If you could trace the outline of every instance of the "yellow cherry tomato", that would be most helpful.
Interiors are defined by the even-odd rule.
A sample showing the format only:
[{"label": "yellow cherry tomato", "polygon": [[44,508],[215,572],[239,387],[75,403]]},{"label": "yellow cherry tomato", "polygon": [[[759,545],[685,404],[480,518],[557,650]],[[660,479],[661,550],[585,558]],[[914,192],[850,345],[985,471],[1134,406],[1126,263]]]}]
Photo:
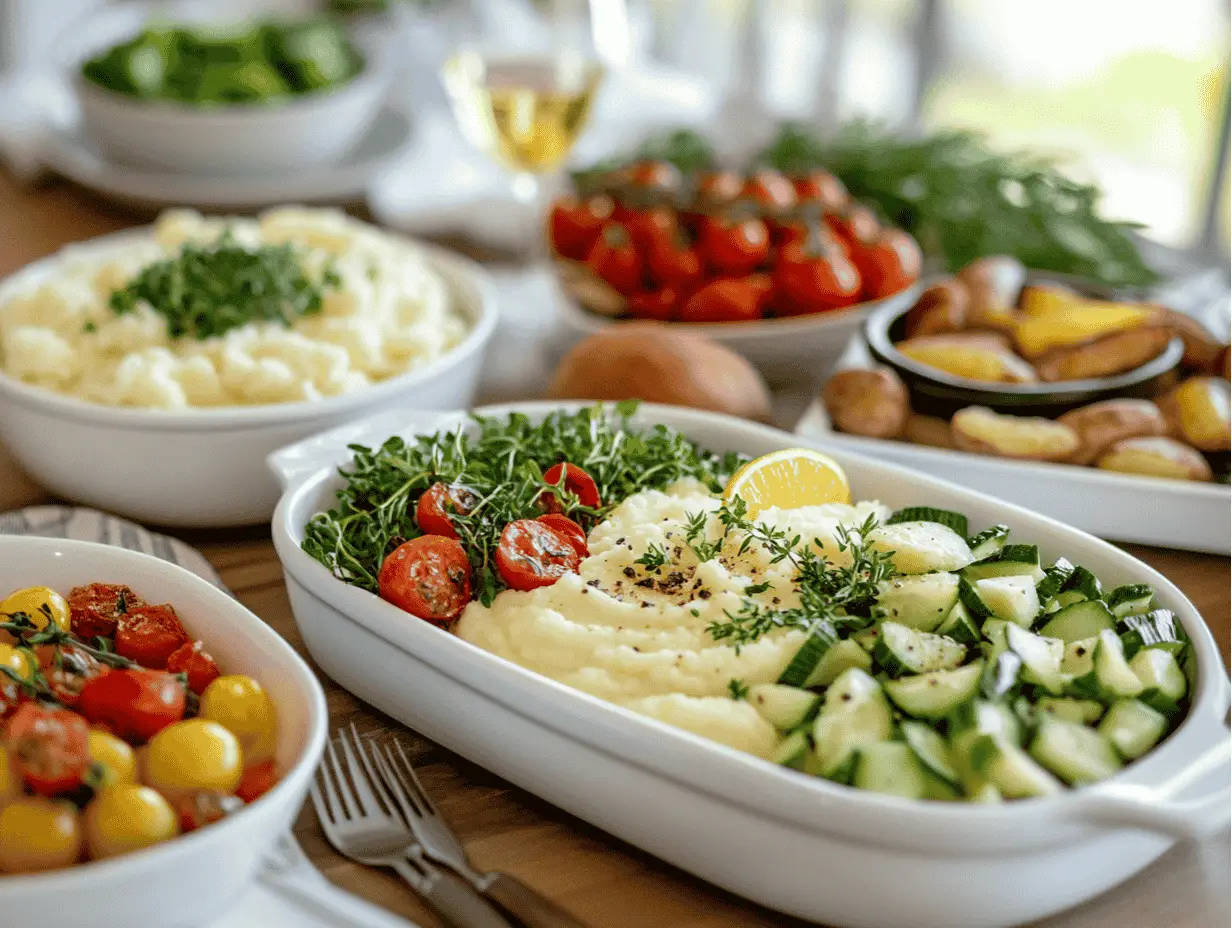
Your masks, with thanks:
[{"label": "yellow cherry tomato", "polygon": [[33,652],[26,648],[15,647],[11,644],[0,642],[0,667],[6,667],[11,669],[15,672],[24,680],[30,680],[38,666],[37,660]]},{"label": "yellow cherry tomato", "polygon": [[194,718],[175,723],[161,730],[150,740],[145,760],[145,782],[171,799],[199,791],[233,793],[238,785],[244,766],[243,754],[237,737],[219,723],[203,718]]},{"label": "yellow cherry tomato", "polygon": [[26,613],[35,626],[41,630],[47,626],[49,620],[62,630],[67,632],[71,630],[71,611],[64,597],[56,591],[48,587],[39,586],[22,589],[10,594],[0,605],[0,613],[13,614],[19,612]]},{"label": "yellow cherry tomato", "polygon": [[90,802],[85,811],[85,827],[86,843],[91,857],[96,859],[116,856],[138,850],[170,839],[179,833],[177,815],[164,797],[149,787],[136,784],[124,784],[105,788]]},{"label": "yellow cherry tomato", "polygon": [[127,743],[108,732],[101,729],[91,729],[87,736],[88,750],[91,762],[101,768],[97,786],[102,787],[136,783],[138,779],[136,757],[133,750]]},{"label": "yellow cherry tomato", "polygon": [[211,682],[200,698],[200,717],[219,723],[239,739],[245,762],[254,763],[272,756],[275,750],[277,731],[276,710],[268,695],[257,681],[242,675],[229,675],[220,677]]},{"label": "yellow cherry tomato", "polygon": [[0,810],[0,872],[15,873],[42,871],[70,866],[81,856],[82,831],[77,810],[71,803],[36,797],[25,797],[10,802]]}]

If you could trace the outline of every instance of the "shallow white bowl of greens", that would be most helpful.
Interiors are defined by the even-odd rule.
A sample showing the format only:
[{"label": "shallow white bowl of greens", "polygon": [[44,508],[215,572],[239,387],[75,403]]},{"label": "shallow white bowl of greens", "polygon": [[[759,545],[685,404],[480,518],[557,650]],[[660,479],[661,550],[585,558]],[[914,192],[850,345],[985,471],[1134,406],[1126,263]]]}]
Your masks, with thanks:
[{"label": "shallow white bowl of greens", "polygon": [[[1059,522],[946,482],[816,443],[846,468],[854,499],[876,499],[893,508],[924,505],[964,512],[974,527],[1003,523],[1050,561],[1061,556],[1092,570],[1108,584],[1151,583],[1159,605],[1173,611],[1193,642],[1195,674],[1188,713],[1175,731],[1149,753],[1100,784],[1040,798],[985,805],[921,801],[854,789],[776,765],[615,706],[512,664],[337,578],[301,548],[308,520],[332,507],[353,442],[376,447],[393,434],[407,439],[458,426],[465,414],[403,412],[356,422],[281,450],[270,459],[285,488],[271,527],[299,628],[320,667],[355,694],[449,748],[606,831],[723,888],[794,916],[851,928],[995,928],[1029,922],[1079,904],[1135,875],[1180,839],[1208,834],[1228,822],[1229,680],[1216,644],[1196,608],[1162,575],[1115,547]],[[757,455],[810,442],[767,427],[706,412],[644,405],[632,424],[667,423],[707,449]],[[478,410],[491,416],[518,410],[537,420],[561,405],[528,404]]]}]

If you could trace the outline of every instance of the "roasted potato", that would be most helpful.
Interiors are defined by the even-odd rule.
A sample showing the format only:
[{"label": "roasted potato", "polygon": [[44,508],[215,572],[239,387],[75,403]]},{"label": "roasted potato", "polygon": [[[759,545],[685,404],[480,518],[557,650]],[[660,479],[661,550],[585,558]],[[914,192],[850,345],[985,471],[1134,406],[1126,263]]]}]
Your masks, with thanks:
[{"label": "roasted potato", "polygon": [[1200,450],[1209,452],[1228,451],[1231,445],[1229,383],[1220,377],[1190,377],[1160,399],[1159,404],[1167,423],[1167,434]]},{"label": "roasted potato", "polygon": [[901,434],[909,412],[908,391],[896,373],[888,367],[878,366],[870,369],[849,369],[840,371],[833,375],[823,389],[822,398],[832,423],[843,432],[877,438],[894,438]]},{"label": "roasted potato", "polygon": [[1225,345],[1221,350],[1217,359],[1210,372],[1215,375],[1222,376],[1225,381],[1232,381],[1232,347]]},{"label": "roasted potato", "polygon": [[1013,330],[1017,314],[1015,308],[1026,274],[1025,267],[1015,258],[1008,256],[989,256],[975,261],[957,273],[957,279],[966,286],[969,295],[968,324],[970,328],[1009,332]]},{"label": "roasted potato", "polygon": [[1078,452],[1081,443],[1078,433],[1066,424],[1043,418],[1003,415],[985,407],[974,406],[959,410],[950,422],[955,445],[962,450],[1002,457],[1055,462],[1068,461]]},{"label": "roasted potato", "polygon": [[1070,287],[1054,283],[1043,283],[1029,286],[1023,289],[1018,306],[1024,316],[1040,316],[1055,312],[1067,311],[1086,301]]},{"label": "roasted potato", "polygon": [[966,287],[954,278],[938,282],[922,292],[916,303],[905,315],[905,331],[908,338],[961,331],[965,328],[970,299]]},{"label": "roasted potato", "polygon": [[[1152,308],[1137,305],[1091,301],[1075,296],[1074,302],[1038,315],[1024,316],[1017,321],[1014,332],[1015,346],[1025,358],[1034,359],[1059,349],[1091,343],[1109,335],[1144,326],[1151,317]],[[1162,325],[1161,330],[1171,335]]]},{"label": "roasted potato", "polygon": [[1123,331],[1117,331],[1091,342],[1056,349],[1037,359],[1034,365],[1042,381],[1055,382],[1109,377],[1132,370],[1157,357],[1174,337],[1171,330],[1162,326],[1140,326]]},{"label": "roasted potato", "polygon": [[1091,404],[1071,411],[1059,417],[1057,421],[1071,427],[1079,436],[1082,445],[1072,459],[1073,463],[1085,465],[1091,464],[1106,450],[1117,442],[1128,438],[1163,435],[1166,431],[1166,422],[1158,406],[1149,400],[1137,399],[1111,399]]},{"label": "roasted potato", "polygon": [[950,424],[946,419],[912,413],[907,418],[906,424],[901,437],[907,442],[948,449],[956,448]]},{"label": "roasted potato", "polygon": [[[1026,362],[1010,351],[996,346],[995,342],[979,343],[979,332],[953,336],[930,336],[907,340],[895,346],[903,355],[920,363],[955,376],[983,382],[1000,383],[1029,383],[1038,380],[1035,370]],[[983,338],[994,339],[996,335],[986,334]]]},{"label": "roasted potato", "polygon": [[1096,466],[1101,469],[1125,473],[1193,481],[1209,481],[1213,479],[1212,471],[1205,457],[1193,448],[1167,437],[1139,437],[1123,440],[1114,445],[1098,459]]},{"label": "roasted potato", "polygon": [[1182,366],[1189,370],[1205,372],[1217,371],[1217,367],[1227,346],[1222,343],[1201,323],[1192,317],[1180,312],[1162,307],[1156,307],[1152,313],[1151,322],[1169,327],[1174,335],[1178,336],[1184,341],[1185,351],[1182,361]]}]

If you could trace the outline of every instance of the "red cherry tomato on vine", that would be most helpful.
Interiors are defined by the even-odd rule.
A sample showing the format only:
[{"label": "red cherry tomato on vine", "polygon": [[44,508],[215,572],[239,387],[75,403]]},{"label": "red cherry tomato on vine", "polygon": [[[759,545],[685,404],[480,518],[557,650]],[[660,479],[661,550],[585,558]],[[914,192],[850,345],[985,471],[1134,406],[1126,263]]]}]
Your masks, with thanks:
[{"label": "red cherry tomato on vine", "polygon": [[875,215],[866,207],[857,204],[842,212],[826,213],[825,221],[834,235],[852,249],[859,243],[873,241],[880,233],[881,227]]},{"label": "red cherry tomato on vine", "polygon": [[163,669],[170,655],[190,639],[171,605],[141,605],[119,616],[115,637],[115,648],[117,653],[148,668]]},{"label": "red cherry tomato on vine", "polygon": [[684,235],[677,231],[671,236],[663,240],[652,243],[646,251],[647,266],[651,277],[660,286],[688,287],[701,278],[703,273],[702,261],[696,250],[691,247]]},{"label": "red cherry tomato on vine", "polygon": [[[600,507],[601,501],[597,485],[593,478],[583,469],[571,463],[563,462],[551,466],[544,474],[544,482],[553,486],[559,486],[563,475],[564,481],[563,488],[566,493],[575,496],[581,505],[595,510]],[[540,498],[540,504],[549,512],[562,512],[562,504],[552,492],[545,492]]]},{"label": "red cherry tomato on vine", "polygon": [[92,723],[105,726],[118,737],[133,742],[144,742],[163,728],[183,718],[186,698],[185,688],[177,677],[164,671],[131,668],[112,670],[88,681],[81,690],[76,709]]},{"label": "red cherry tomato on vine", "polygon": [[75,707],[82,689],[89,680],[104,673],[108,672],[108,668],[87,652],[70,644],[66,643],[54,646],[42,646],[37,649],[41,669],[55,698],[63,705],[69,708]]},{"label": "red cherry tomato on vine", "polygon": [[658,243],[670,241],[674,237],[677,227],[675,211],[663,207],[655,207],[645,210],[631,210],[623,221],[636,247],[645,254]]},{"label": "red cherry tomato on vine", "polygon": [[682,178],[680,170],[670,162],[662,160],[644,160],[635,163],[627,169],[627,186],[641,190],[665,193],[673,192],[681,186]]},{"label": "red cherry tomato on vine", "polygon": [[463,487],[436,482],[420,496],[416,504],[416,522],[421,532],[430,535],[437,535],[453,538],[459,537],[450,520],[450,512],[464,515],[470,511],[477,501],[475,495]]},{"label": "red cherry tomato on vine", "polygon": [[200,696],[209,684],[221,674],[214,659],[205,651],[202,640],[184,644],[167,659],[166,670],[171,673],[185,673],[188,683],[189,689]]},{"label": "red cherry tomato on vine", "polygon": [[744,180],[737,174],[730,171],[722,171],[703,174],[698,178],[696,198],[705,206],[727,205],[740,197],[744,186]]},{"label": "red cherry tomato on vine", "polygon": [[403,543],[385,558],[378,576],[378,587],[381,598],[411,614],[436,624],[444,624],[456,618],[471,600],[471,564],[459,540],[439,535],[424,535]]},{"label": "red cherry tomato on vine", "polygon": [[679,292],[675,287],[667,286],[656,290],[642,291],[631,295],[628,299],[629,312],[634,318],[659,321],[670,321],[675,318],[680,302]]},{"label": "red cherry tomato on vine", "polygon": [[276,761],[272,758],[247,766],[244,770],[236,790],[236,795],[246,803],[251,803],[274,787],[278,781]]},{"label": "red cherry tomato on vine", "polygon": [[81,784],[90,762],[87,740],[89,725],[81,715],[66,709],[48,709],[32,701],[23,703],[9,720],[6,733],[7,745],[27,786],[38,795],[52,797],[74,789]]},{"label": "red cherry tomato on vine", "polygon": [[554,250],[563,257],[583,261],[597,239],[604,224],[611,219],[615,206],[610,197],[599,195],[582,200],[569,196],[558,199],[553,205],[549,220],[549,239]]},{"label": "red cherry tomato on vine", "polygon": [[761,219],[720,216],[703,218],[700,227],[698,249],[707,264],[717,273],[726,276],[742,276],[751,272],[767,259],[770,250],[769,233],[766,225]]},{"label": "red cherry tomato on vine", "polygon": [[579,524],[565,515],[557,513],[549,513],[538,517],[537,521],[549,526],[564,535],[582,558],[589,557],[588,543],[585,533]]},{"label": "red cherry tomato on vine", "polygon": [[641,289],[644,268],[643,259],[635,247],[627,227],[619,223],[610,222],[605,225],[586,258],[587,263],[595,273],[622,294],[629,294]]},{"label": "red cherry tomato on vine", "polygon": [[576,572],[583,557],[566,534],[541,521],[522,519],[507,524],[503,530],[497,547],[496,562],[499,574],[509,589],[525,591],[552,584],[568,573]]},{"label": "red cherry tomato on vine", "polygon": [[858,299],[861,284],[860,275],[854,266],[841,252],[820,248],[815,241],[801,245],[794,245],[784,249],[775,269],[776,290],[779,296],[778,314],[786,316],[807,314],[849,305]]},{"label": "red cherry tomato on vine", "polygon": [[851,197],[842,181],[830,172],[819,169],[795,179],[794,186],[798,201],[802,203],[818,203],[827,211],[836,212],[846,209],[850,203]]},{"label": "red cherry tomato on vine", "polygon": [[753,202],[763,211],[773,215],[781,213],[793,207],[797,200],[796,192],[791,182],[780,172],[770,169],[763,169],[754,173],[744,182],[740,198]]},{"label": "red cherry tomato on vine", "polygon": [[867,300],[881,299],[904,290],[918,279],[921,271],[922,257],[918,244],[910,235],[900,229],[885,230],[875,241],[860,247],[853,247],[852,259],[863,279],[863,297]]},{"label": "red cherry tomato on vine", "polygon": [[769,275],[755,274],[737,278],[723,278],[709,282],[690,296],[681,310],[680,317],[682,322],[707,323],[750,321],[762,318],[773,291],[773,284]]}]

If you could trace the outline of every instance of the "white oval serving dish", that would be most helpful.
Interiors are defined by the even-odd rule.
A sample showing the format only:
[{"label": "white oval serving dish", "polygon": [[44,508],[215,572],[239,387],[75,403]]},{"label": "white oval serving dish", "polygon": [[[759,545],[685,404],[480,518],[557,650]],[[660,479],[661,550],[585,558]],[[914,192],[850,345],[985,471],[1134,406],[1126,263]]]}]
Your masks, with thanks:
[{"label": "white oval serving dish", "polygon": [[[37,388],[0,373],[0,439],[29,475],[58,496],[152,524],[196,528],[256,524],[268,520],[278,499],[278,486],[265,465],[265,457],[279,447],[346,422],[387,409],[448,409],[472,402],[486,350],[498,318],[494,290],[485,272],[474,263],[444,249],[419,242],[432,268],[447,282],[453,300],[471,327],[461,344],[436,361],[351,394],[305,402],[168,411],[104,406]],[[61,261],[116,247],[124,238],[149,234],[135,229],[75,245],[32,264],[0,283],[0,297],[15,289],[38,283],[54,275]]]},{"label": "white oval serving dish", "polygon": [[75,928],[90,925],[154,928],[206,925],[236,900],[255,876],[267,852],[291,826],[300,808],[324,746],[328,719],[322,688],[307,665],[268,625],[220,589],[180,567],[148,555],[111,546],[73,540],[4,536],[0,538],[0,591],[36,584],[47,585],[64,592],[76,585],[92,582],[126,583],[151,602],[172,602],[191,635],[202,639],[225,672],[248,674],[262,683],[274,702],[280,719],[276,756],[283,775],[278,785],[263,797],[223,821],[147,850],[38,875],[0,877],[0,925]]},{"label": "white oval serving dish", "polygon": [[[1061,796],[992,806],[915,802],[851,789],[796,773],[601,701],[505,661],[337,579],[299,548],[307,519],[332,505],[348,443],[379,444],[394,433],[407,438],[464,422],[464,413],[449,413],[388,413],[285,448],[270,459],[287,488],[274,516],[273,535],[300,630],[320,667],[352,692],[441,744],[612,834],[723,888],[795,916],[849,928],[998,928],[1041,918],[1088,900],[1142,870],[1181,837],[1203,834],[1228,822],[1229,680],[1215,642],[1192,604],[1163,576],[1124,552],[1073,528],[959,486],[841,451],[830,452],[848,471],[854,499],[877,499],[893,507],[922,503],[965,511],[976,524],[1006,523],[1050,558],[1062,555],[1088,566],[1109,583],[1153,583],[1162,605],[1175,610],[1195,643],[1199,678],[1188,717],[1163,744],[1108,782]],[[643,405],[635,424],[667,423],[711,450],[759,454],[802,443],[789,433],[713,413]],[[539,418],[562,403],[482,408],[484,415],[520,411]]]}]

